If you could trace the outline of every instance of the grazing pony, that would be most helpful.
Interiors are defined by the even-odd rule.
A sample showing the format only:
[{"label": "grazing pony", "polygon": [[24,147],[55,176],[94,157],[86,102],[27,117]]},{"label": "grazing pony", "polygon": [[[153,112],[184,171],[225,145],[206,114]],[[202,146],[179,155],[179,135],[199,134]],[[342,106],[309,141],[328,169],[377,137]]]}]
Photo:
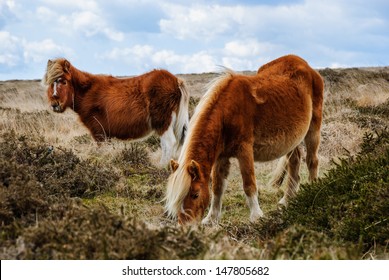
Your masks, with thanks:
[{"label": "grazing pony", "polygon": [[161,164],[167,164],[170,159],[177,156],[184,140],[188,123],[188,109],[189,95],[183,81],[165,70],[155,70],[137,77],[121,79],[106,75],[95,75],[78,70],[66,59],[48,60],[46,72],[41,83],[47,86],[47,95],[53,111],[60,113],[65,111],[68,106],[78,114],[81,121],[90,131],[97,143],[113,137],[124,140],[138,139],[146,137],[155,132],[160,136],[162,152]]},{"label": "grazing pony", "polygon": [[[311,181],[318,177],[318,153],[322,115],[323,91],[323,81],[320,75],[315,71],[302,59],[296,56],[288,55],[277,59],[261,67],[255,76],[246,76],[227,71],[215,80],[201,100],[191,120],[188,134],[177,162],[171,161],[173,172],[169,178],[165,200],[167,215],[177,218],[180,224],[200,222],[210,202],[209,182],[212,177],[212,200],[208,215],[203,219],[203,223],[217,223],[221,215],[221,200],[226,187],[226,179],[229,172],[231,156],[238,159],[248,206],[250,210],[250,221],[254,221],[264,215],[258,203],[258,193],[254,171],[254,161],[265,162],[285,156],[282,165],[286,167],[289,178],[285,194],[279,203],[286,204],[288,199],[296,193],[299,182],[299,170],[301,159],[300,145],[304,140],[307,151],[307,163]],[[283,175],[281,171],[274,181],[278,184],[282,183]]]}]

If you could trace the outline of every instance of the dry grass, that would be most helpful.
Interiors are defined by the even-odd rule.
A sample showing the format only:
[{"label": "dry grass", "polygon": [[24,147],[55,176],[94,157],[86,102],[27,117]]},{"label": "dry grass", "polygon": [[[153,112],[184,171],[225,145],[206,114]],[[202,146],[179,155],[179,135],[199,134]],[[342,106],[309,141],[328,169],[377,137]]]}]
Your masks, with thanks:
[{"label": "dry grass", "polygon": [[[354,252],[359,252],[358,244],[334,244],[328,235],[295,225],[285,228],[276,204],[282,195],[282,191],[267,186],[271,171],[276,167],[276,162],[256,164],[256,178],[261,191],[260,202],[267,217],[257,225],[248,223],[248,210],[246,206],[237,162],[233,160],[223,207],[224,214],[219,227],[187,230],[176,228],[175,223],[165,218],[162,201],[169,170],[158,167],[159,155],[159,140],[153,137],[138,143],[113,140],[98,147],[93,141],[86,128],[81,125],[76,114],[70,111],[60,114],[51,113],[40,81],[2,81],[0,85],[0,128],[1,142],[9,141],[15,144],[9,150],[10,165],[5,161],[0,162],[8,173],[1,174],[3,188],[6,180],[10,180],[20,186],[30,186],[36,200],[30,201],[22,192],[21,197],[28,205],[38,205],[51,213],[50,220],[44,213],[38,227],[34,210],[30,213],[25,229],[20,228],[19,220],[7,223],[7,233],[15,236],[0,239],[1,258],[190,258],[223,259],[246,258],[360,258],[361,254],[352,255],[347,247],[354,248]],[[373,68],[369,69],[324,69],[320,71],[325,80],[325,107],[320,150],[321,169],[320,177],[335,166],[336,159],[359,154],[364,133],[388,127],[389,68]],[[69,223],[61,219],[67,215],[72,222],[88,225],[89,230],[97,230],[91,223],[97,214],[101,216],[100,223],[108,223],[107,228],[102,229],[98,234],[107,235],[111,250],[117,250],[118,254],[100,252],[105,245],[89,243],[91,248],[83,250],[60,252],[60,246],[81,247],[90,233],[73,229]],[[191,95],[190,112],[194,110],[207,85],[217,74],[216,73],[180,75],[186,82]],[[45,172],[55,167],[66,166],[66,156],[78,161],[73,176],[58,177],[58,183]],[[63,205],[57,198],[59,185],[70,191],[80,182],[85,182],[80,186],[94,189],[94,185],[87,185],[88,180],[102,183],[91,193],[69,196],[67,192],[63,196]],[[34,164],[19,162],[17,158],[34,156],[53,147],[55,152],[49,156],[50,162],[42,161],[38,169],[34,169]],[[68,243],[51,244],[50,237],[55,239],[54,228],[61,229],[61,236],[66,234],[67,229],[76,231]],[[145,228],[152,246],[157,248],[153,254],[149,247],[135,248],[139,242],[145,242],[139,231]],[[35,251],[28,246],[47,235],[47,246]],[[134,252],[118,249],[129,244],[115,241],[116,235],[129,239]],[[53,192],[49,189],[40,194],[40,187],[48,182],[57,185]],[[24,152],[13,160],[12,148],[16,151],[21,148]],[[307,182],[307,170],[304,164],[302,171],[302,182]],[[18,177],[11,174],[22,167],[26,172]],[[48,195],[53,198],[49,206],[41,195]],[[111,223],[121,223],[116,232],[112,232]],[[101,177],[93,178],[93,169],[98,168]],[[8,197],[14,194],[1,192],[0,197]],[[181,241],[187,248],[180,247],[175,243]],[[6,212],[4,217],[11,217],[13,213]],[[105,181],[104,176],[117,179]],[[40,182],[39,175],[46,179]],[[57,221],[57,215],[63,217]]]}]

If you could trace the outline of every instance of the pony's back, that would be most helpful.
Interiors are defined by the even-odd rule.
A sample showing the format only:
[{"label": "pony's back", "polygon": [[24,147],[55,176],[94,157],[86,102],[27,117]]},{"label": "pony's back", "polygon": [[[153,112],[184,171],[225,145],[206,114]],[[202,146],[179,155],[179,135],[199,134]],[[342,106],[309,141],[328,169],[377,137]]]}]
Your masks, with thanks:
[{"label": "pony's back", "polygon": [[282,57],[281,57],[270,62],[266,64],[265,64],[258,69],[257,74],[267,75],[274,74],[278,75],[283,74],[290,74],[294,72],[298,69],[301,68],[305,68],[312,69],[305,60],[295,55],[287,55]]}]

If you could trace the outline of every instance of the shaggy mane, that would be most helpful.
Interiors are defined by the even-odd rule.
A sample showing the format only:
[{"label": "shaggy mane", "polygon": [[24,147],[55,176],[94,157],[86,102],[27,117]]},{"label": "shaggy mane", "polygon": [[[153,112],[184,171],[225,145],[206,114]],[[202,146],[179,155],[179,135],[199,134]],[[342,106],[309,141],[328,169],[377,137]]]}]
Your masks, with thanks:
[{"label": "shaggy mane", "polygon": [[42,83],[44,86],[48,86],[55,82],[58,78],[64,75],[63,62],[64,64],[65,59],[62,58],[49,61],[47,65],[46,73],[45,73],[43,78],[42,79]]}]

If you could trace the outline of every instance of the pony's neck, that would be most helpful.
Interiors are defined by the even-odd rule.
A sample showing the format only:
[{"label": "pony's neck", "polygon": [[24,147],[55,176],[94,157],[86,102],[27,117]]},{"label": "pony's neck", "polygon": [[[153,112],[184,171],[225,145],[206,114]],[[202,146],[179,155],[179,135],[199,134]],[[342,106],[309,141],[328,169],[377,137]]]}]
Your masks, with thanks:
[{"label": "pony's neck", "polygon": [[85,72],[79,70],[73,66],[72,66],[70,72],[71,70],[71,79],[74,91],[73,103],[71,107],[74,111],[78,112],[81,102],[86,93],[88,92],[92,84],[92,80],[94,76],[92,74]]},{"label": "pony's neck", "polygon": [[[214,114],[210,119],[197,123],[192,136],[188,135],[188,137],[191,137],[188,147],[186,159],[189,163],[192,160],[194,160],[202,166],[205,177],[209,177],[211,172],[212,167],[220,153],[222,149],[222,122],[216,119],[221,118]],[[203,120],[205,120],[205,113],[203,116]],[[200,125],[201,122],[204,125]]]}]

